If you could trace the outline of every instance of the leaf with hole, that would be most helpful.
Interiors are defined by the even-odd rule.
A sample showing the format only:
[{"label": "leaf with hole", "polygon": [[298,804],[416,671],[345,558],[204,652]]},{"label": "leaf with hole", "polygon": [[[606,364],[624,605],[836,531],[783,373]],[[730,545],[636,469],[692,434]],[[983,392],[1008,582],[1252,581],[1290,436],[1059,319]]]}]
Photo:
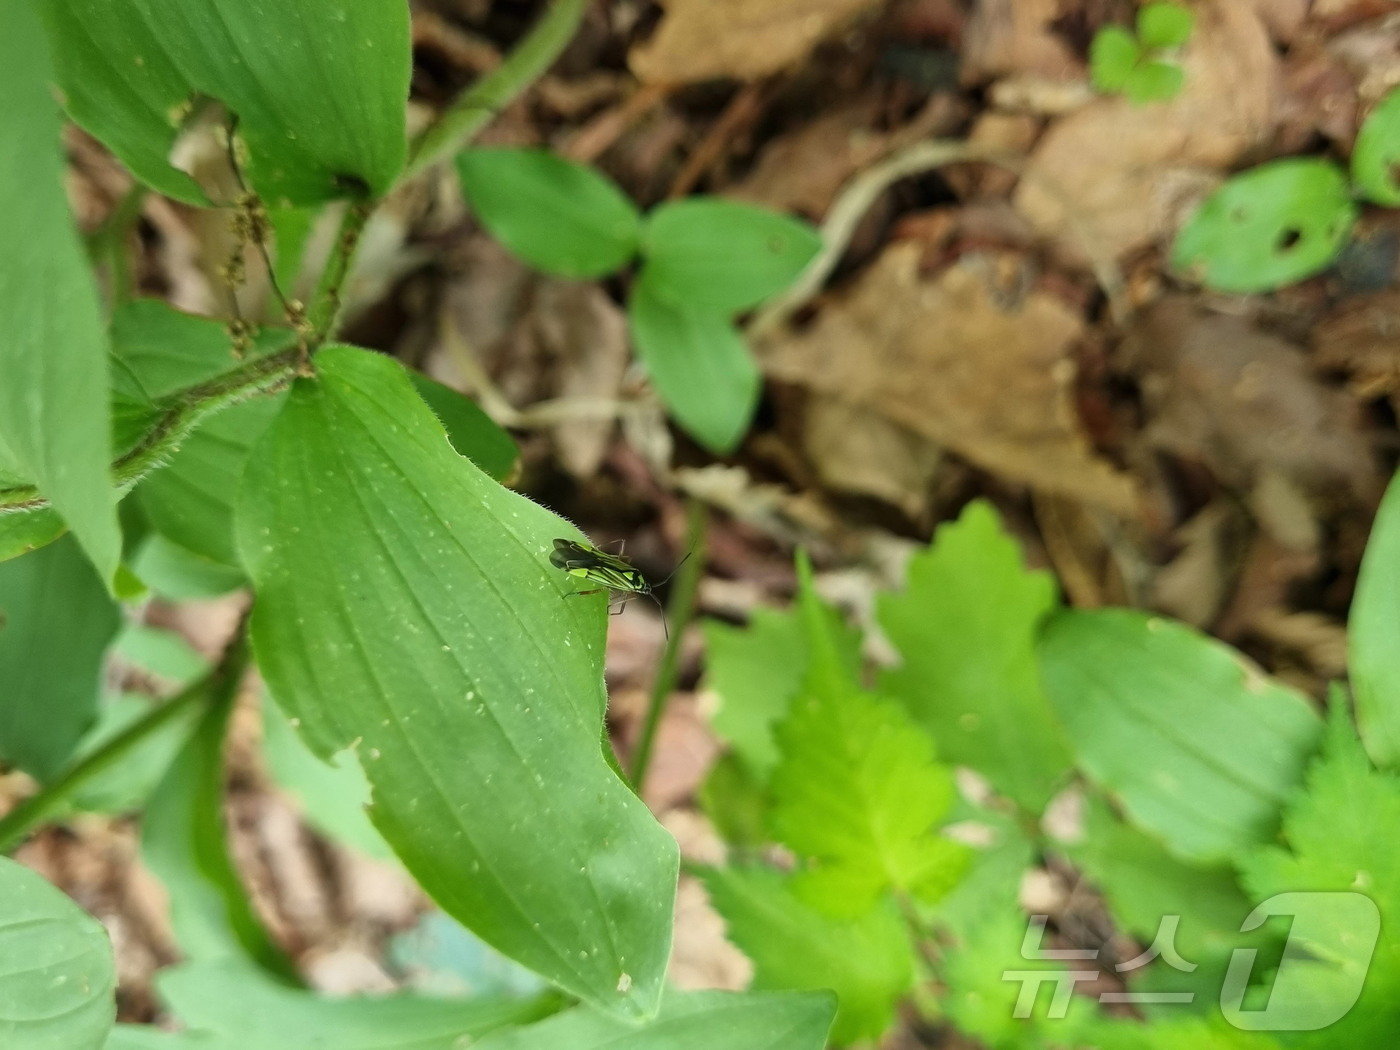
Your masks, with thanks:
[{"label": "leaf with hole", "polygon": [[1348,237],[1357,213],[1345,175],[1334,163],[1317,159],[1290,159],[1267,163],[1230,179],[1206,200],[1178,234],[1172,252],[1173,266],[1217,290],[1239,293],[1267,291],[1317,274],[1334,260]]},{"label": "leaf with hole", "polygon": [[273,696],[322,760],[352,748],[374,791],[370,817],[408,869],[444,909],[496,948],[597,1006],[640,1017],[656,1007],[667,958],[677,871],[676,843],[621,780],[603,756],[605,599],[568,597],[572,582],[548,563],[555,537],[584,538],[568,523],[495,482],[450,447],[441,424],[415,392],[401,365],[385,356],[337,345],[317,354],[317,378],[298,380],[282,413],[255,448],[239,497],[239,546],[257,593],[252,628],[259,664]]},{"label": "leaf with hole", "polygon": [[1352,176],[1357,186],[1370,201],[1389,207],[1400,207],[1400,87],[1392,89],[1369,115],[1358,134],[1352,157]]},{"label": "leaf with hole", "polygon": [[201,186],[171,161],[189,124],[214,115],[210,101],[237,118],[237,149],[252,187],[274,208],[386,192],[403,166],[406,152],[405,109],[410,73],[409,10],[403,3],[302,0],[288,4],[250,4],[236,0],[44,0],[40,4],[55,49],[57,81],[72,119],[109,147],[139,179],[166,195],[193,205],[208,203]]},{"label": "leaf with hole", "polygon": [[512,252],[532,266],[558,276],[577,279],[602,277],[625,266],[638,251],[642,218],[634,205],[615,184],[593,169],[570,161],[543,149],[482,149],[469,150],[457,157],[457,167],[468,203],[486,228]]},{"label": "leaf with hole", "polygon": [[115,1020],[115,964],[111,945],[101,924],[78,908],[73,901],[34,872],[6,858],[0,857],[0,974],[0,1046],[26,1050],[99,1050]]}]

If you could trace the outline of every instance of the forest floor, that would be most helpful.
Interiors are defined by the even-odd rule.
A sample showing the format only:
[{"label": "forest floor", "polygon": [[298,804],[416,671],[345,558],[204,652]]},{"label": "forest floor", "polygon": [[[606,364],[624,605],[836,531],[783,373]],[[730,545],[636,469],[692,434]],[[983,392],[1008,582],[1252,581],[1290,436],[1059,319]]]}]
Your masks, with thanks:
[{"label": "forest floor", "polygon": [[[1167,249],[1186,214],[1229,174],[1277,156],[1348,156],[1361,118],[1400,77],[1400,10],[1388,0],[1201,0],[1179,97],[1144,107],[1091,90],[1085,56],[1098,27],[1133,22],[1125,0],[613,0],[593,4],[581,33],[552,71],[488,126],[484,144],[541,144],[604,170],[642,206],[697,192],[729,195],[824,223],[834,212],[849,215],[835,272],[750,330],[766,379],[758,420],[736,454],[719,462],[666,425],[631,357],[618,280],[571,282],[540,276],[512,258],[470,218],[448,171],[409,185],[371,228],[346,339],[408,360],[514,420],[524,455],[516,487],[577,522],[599,542],[620,537],[643,570],[663,576],[684,554],[688,497],[713,507],[700,614],[739,622],[756,606],[788,601],[794,544],[813,552],[824,592],[859,618],[916,547],[974,496],[994,502],[1035,563],[1052,569],[1075,606],[1120,604],[1160,610],[1227,640],[1314,696],[1345,667],[1344,619],[1375,507],[1400,451],[1400,212],[1366,208],[1342,259],[1324,274],[1265,296],[1215,295],[1171,272]],[[272,928],[318,986],[335,991],[388,988],[438,967],[433,946],[402,936],[428,909],[397,869],[326,842],[272,789],[250,746],[234,748],[231,812],[239,861]],[[126,1018],[151,1017],[150,972],[175,958],[160,890],[137,862],[136,831],[127,823],[93,819],[39,836],[20,855],[108,923],[118,946]],[[416,3],[413,120],[419,123],[497,61],[539,11],[539,3],[444,0]],[[216,268],[228,250],[223,218],[148,198],[139,227],[138,288],[200,313],[221,313]],[[705,727],[701,634],[687,627],[680,690],[663,727],[649,800],[690,851],[711,848],[692,796],[719,747]],[[618,746],[633,741],[663,640],[656,609],[638,601],[612,622],[608,668]],[[689,984],[736,985],[745,970],[695,889],[683,888],[675,973]],[[124,177],[90,140],[72,138],[73,190],[83,221],[95,226],[126,192]],[[238,603],[233,599],[180,614],[196,644],[215,649]]]}]

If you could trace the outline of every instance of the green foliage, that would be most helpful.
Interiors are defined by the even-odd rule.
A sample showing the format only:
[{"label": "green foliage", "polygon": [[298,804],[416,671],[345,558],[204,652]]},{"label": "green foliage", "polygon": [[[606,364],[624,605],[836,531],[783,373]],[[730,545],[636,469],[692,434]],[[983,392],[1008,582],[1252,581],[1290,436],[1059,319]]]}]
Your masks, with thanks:
[{"label": "green foliage", "polygon": [[838,1046],[878,1037],[893,1023],[896,1004],[914,982],[913,951],[907,930],[892,902],[886,901],[855,919],[833,919],[812,908],[797,895],[789,878],[768,868],[735,868],[706,870],[701,875],[712,902],[725,920],[729,939],[754,962],[754,989],[834,989],[840,1001],[831,1037]]},{"label": "green foliage", "polygon": [[1307,762],[1317,745],[1322,725],[1304,697],[1262,675],[1233,650],[1180,624],[1125,609],[1061,613],[1049,619],[1042,638],[1041,653],[1045,685],[1085,772],[1120,801],[1134,823],[1157,836],[1180,858],[1205,862],[1230,859],[1242,849],[1267,841],[1277,830],[1282,805],[1300,787]]},{"label": "green foliage", "polygon": [[491,419],[477,404],[456,391],[420,373],[410,371],[408,375],[417,393],[432,410],[442,425],[453,448],[493,479],[504,482],[515,469],[519,458],[519,449],[514,440]]},{"label": "green foliage", "polygon": [[1359,191],[1375,203],[1391,207],[1400,207],[1400,88],[1393,88],[1369,115],[1358,134],[1352,157],[1352,177]]},{"label": "green foliage", "polygon": [[114,992],[116,977],[112,950],[103,927],[59,891],[33,872],[8,859],[0,858],[0,1003],[0,1046],[38,1050],[99,1050],[115,1018]]},{"label": "green foliage", "polygon": [[881,690],[902,703],[930,732],[943,760],[968,766],[987,776],[998,789],[1030,812],[1040,812],[1069,769],[1070,754],[1038,677],[1034,648],[1039,622],[1055,605],[1055,585],[1047,573],[1027,571],[1015,541],[1004,532],[995,511],[985,503],[973,503],[955,523],[941,526],[931,547],[911,560],[905,591],[878,597],[878,622],[900,654],[901,665],[880,675]]},{"label": "green foliage", "polygon": [[43,782],[61,773],[98,714],[100,677],[105,651],[116,633],[121,617],[101,581],[72,537],[68,537],[17,560],[0,563],[0,760],[22,768]]},{"label": "green foliage", "polygon": [[640,253],[643,265],[629,295],[629,320],[635,348],[659,395],[681,427],[709,450],[723,454],[734,451],[753,417],[762,384],[759,372],[732,317],[783,289],[799,275],[821,248],[820,236],[806,223],[750,205],[705,196],[662,204],[644,218],[616,185],[598,172],[538,149],[476,149],[460,155],[457,162],[464,194],[484,224],[509,249],[533,267],[567,278],[599,277],[621,269]]},{"label": "green foliage", "polygon": [[639,1028],[581,1007],[524,1028],[499,1033],[480,1044],[482,1050],[642,1050],[709,1050],[718,1046],[730,1050],[822,1050],[836,1008],[835,997],[822,993],[758,993],[693,992],[667,994],[657,1018]]},{"label": "green foliage", "polygon": [[210,99],[238,120],[238,149],[252,187],[274,208],[387,191],[405,160],[404,107],[410,71],[408,10],[404,4],[303,0],[293,5],[251,5],[230,0],[42,0],[40,5],[54,43],[57,79],[72,118],[111,148],[140,179],[167,196],[193,204],[207,203],[203,189],[169,160],[179,136]]},{"label": "green foliage", "polygon": [[732,452],[741,440],[757,405],[761,386],[759,370],[740,334],[725,316],[678,305],[652,292],[644,281],[634,290],[629,303],[629,320],[636,351],[660,395],[683,428],[710,450],[723,453]]},{"label": "green foliage", "polygon": [[[5,216],[5,249],[0,255],[0,451],[0,474],[18,475],[19,483],[33,483],[66,521],[105,582],[115,575],[121,545],[108,469],[111,457],[105,344],[94,285],[69,214],[63,186],[59,115],[50,93],[49,49],[32,3],[8,3],[0,8],[0,94],[9,112],[0,129],[0,213]],[[6,558],[56,536],[56,516],[41,511],[4,524],[0,544]]]},{"label": "green foliage", "polygon": [[637,254],[642,216],[616,185],[592,168],[570,162],[544,149],[483,149],[470,150],[456,158],[464,193],[483,225],[513,253],[537,269],[572,279],[597,278],[622,268]]},{"label": "green foliage", "polygon": [[1264,291],[1308,277],[1326,268],[1338,255],[1357,216],[1344,172],[1333,163],[1318,159],[1287,159],[1264,164],[1229,179],[1204,202],[1178,234],[1172,252],[1173,265],[1221,291],[1243,293]]},{"label": "green foliage", "polygon": [[1348,625],[1348,660],[1358,726],[1370,756],[1380,766],[1393,769],[1400,767],[1400,584],[1400,475],[1389,486],[1374,523],[1358,577]]},{"label": "green foliage", "polygon": [[567,579],[547,562],[553,538],[579,535],[569,524],[492,481],[447,445],[440,425],[393,360],[349,347],[328,347],[317,358],[318,378],[297,383],[283,412],[262,439],[245,476],[239,511],[240,549],[257,591],[253,631],[259,662],[273,695],[322,759],[353,747],[374,789],[373,822],[412,873],[443,907],[493,946],[599,1006],[642,1015],[654,1009],[667,956],[677,847],[608,765],[598,747],[603,715],[601,597],[566,601]]},{"label": "green foliage", "polygon": [[1160,57],[1162,52],[1183,46],[1189,39],[1194,28],[1195,16],[1190,9],[1173,2],[1149,3],[1139,11],[1136,35],[1121,26],[1109,25],[1098,31],[1091,45],[1090,68],[1094,87],[1105,93],[1120,93],[1136,104],[1170,100],[1179,94],[1184,82],[1184,72],[1176,62]]},{"label": "green foliage", "polygon": [[152,533],[141,540],[130,558],[129,567],[154,593],[173,601],[187,601],[220,596],[240,587],[244,581],[242,571],[217,562],[190,551],[159,533]]}]

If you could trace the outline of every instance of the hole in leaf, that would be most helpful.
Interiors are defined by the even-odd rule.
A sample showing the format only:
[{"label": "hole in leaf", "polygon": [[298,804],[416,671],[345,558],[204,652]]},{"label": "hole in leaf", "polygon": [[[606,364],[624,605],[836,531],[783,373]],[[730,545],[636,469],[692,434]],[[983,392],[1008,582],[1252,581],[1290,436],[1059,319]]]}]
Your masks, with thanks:
[{"label": "hole in leaf", "polygon": [[1286,251],[1291,249],[1297,245],[1302,239],[1302,231],[1295,227],[1287,227],[1281,231],[1276,243],[1276,249],[1280,251]]}]

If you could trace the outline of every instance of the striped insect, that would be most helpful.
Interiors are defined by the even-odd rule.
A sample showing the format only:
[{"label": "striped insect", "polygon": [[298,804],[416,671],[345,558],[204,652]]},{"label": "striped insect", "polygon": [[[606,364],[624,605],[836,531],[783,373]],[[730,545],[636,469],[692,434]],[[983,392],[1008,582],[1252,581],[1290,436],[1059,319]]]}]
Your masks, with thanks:
[{"label": "striped insect", "polygon": [[[553,565],[571,576],[598,585],[590,589],[570,592],[580,596],[596,594],[606,590],[611,595],[624,595],[619,610],[634,596],[641,595],[650,598],[663,613],[663,626],[666,630],[664,608],[654,592],[654,586],[633,566],[620,555],[611,554],[586,544],[563,538],[555,538],[550,560]],[[672,577],[668,576],[663,584]]]}]

